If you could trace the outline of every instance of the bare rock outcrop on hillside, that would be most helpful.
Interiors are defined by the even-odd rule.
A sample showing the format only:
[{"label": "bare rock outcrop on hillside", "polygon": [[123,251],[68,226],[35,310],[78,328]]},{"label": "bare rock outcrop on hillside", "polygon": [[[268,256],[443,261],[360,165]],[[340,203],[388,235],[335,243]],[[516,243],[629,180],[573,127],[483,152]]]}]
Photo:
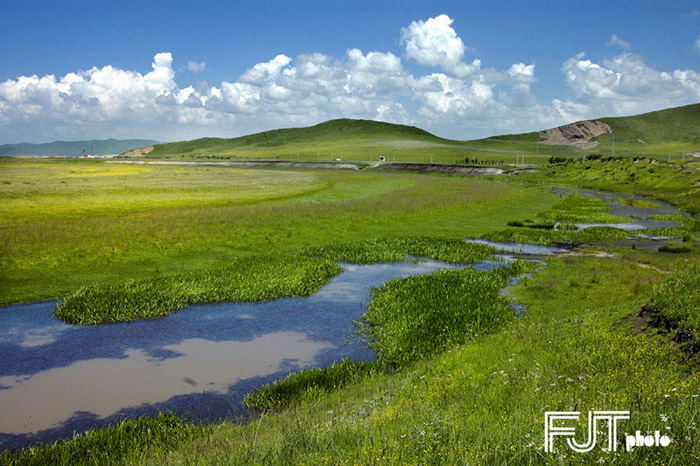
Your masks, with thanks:
[{"label": "bare rock outcrop on hillside", "polygon": [[121,153],[118,157],[129,158],[134,158],[143,157],[154,150],[154,146],[151,145],[146,147],[134,149]]},{"label": "bare rock outcrop on hillside", "polygon": [[540,142],[544,144],[561,145],[570,145],[585,149],[594,147],[598,144],[590,139],[605,134],[612,133],[612,128],[606,123],[599,121],[582,121],[539,132],[541,137],[547,139]]}]

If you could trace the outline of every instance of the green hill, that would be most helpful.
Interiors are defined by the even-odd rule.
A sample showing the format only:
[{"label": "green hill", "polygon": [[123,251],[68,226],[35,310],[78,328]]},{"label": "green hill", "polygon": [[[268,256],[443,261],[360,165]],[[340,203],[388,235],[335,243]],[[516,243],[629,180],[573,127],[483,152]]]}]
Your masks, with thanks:
[{"label": "green hill", "polygon": [[[598,120],[608,124],[614,129],[616,142],[624,142],[644,144],[679,143],[690,143],[700,145],[700,104],[695,104],[657,111],[629,117],[603,118]],[[601,138],[610,138],[609,135]]]},{"label": "green hill", "polygon": [[424,130],[415,127],[368,120],[338,119],[325,122],[311,127],[278,129],[230,139],[218,138],[203,138],[190,141],[159,144],[155,146],[149,157],[198,157],[221,158],[321,158],[321,152],[324,159],[341,157],[348,158],[362,157],[369,153],[389,152],[399,146],[406,150],[421,148],[427,146],[435,148],[458,145],[459,142],[440,138]]},{"label": "green hill", "polygon": [[154,150],[148,154],[149,158],[229,160],[263,159],[274,160],[310,160],[377,161],[381,155],[388,161],[452,163],[545,163],[552,157],[581,157],[593,153],[607,155],[642,156],[666,160],[681,160],[687,158],[683,153],[700,151],[700,103],[635,116],[596,119],[611,126],[615,136],[614,148],[612,133],[593,138],[591,147],[545,144],[539,132],[507,135],[472,141],[458,141],[441,138],[417,127],[365,120],[341,119],[333,120],[310,127],[279,129],[230,139],[208,138],[155,145]]}]

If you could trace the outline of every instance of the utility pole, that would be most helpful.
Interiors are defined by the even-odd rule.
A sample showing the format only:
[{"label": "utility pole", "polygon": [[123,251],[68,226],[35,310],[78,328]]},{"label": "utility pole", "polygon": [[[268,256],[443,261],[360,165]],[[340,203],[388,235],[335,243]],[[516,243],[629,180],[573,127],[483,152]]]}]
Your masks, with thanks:
[{"label": "utility pole", "polygon": [[612,157],[614,157],[615,153],[615,134],[613,131],[612,136]]}]

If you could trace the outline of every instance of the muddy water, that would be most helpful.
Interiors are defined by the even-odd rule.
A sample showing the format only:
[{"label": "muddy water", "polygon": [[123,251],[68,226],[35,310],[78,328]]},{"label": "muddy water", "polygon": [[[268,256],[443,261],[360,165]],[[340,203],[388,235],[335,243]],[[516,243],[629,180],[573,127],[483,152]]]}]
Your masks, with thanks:
[{"label": "muddy water", "polygon": [[[374,359],[374,354],[355,339],[353,321],[365,312],[370,288],[394,278],[424,274],[456,266],[436,261],[426,260],[363,266],[343,264],[344,271],[316,294],[307,298],[287,298],[265,303],[220,303],[192,306],[161,319],[100,326],[70,326],[51,317],[55,301],[5,307],[0,309],[0,424],[0,449],[21,447],[38,441],[45,442],[72,436],[72,432],[100,426],[127,416],[171,410],[185,417],[208,421],[245,415],[240,404],[242,395],[292,371],[308,367],[326,366],[345,357],[360,361]],[[502,262],[486,261],[477,265],[481,270],[499,266]]]}]

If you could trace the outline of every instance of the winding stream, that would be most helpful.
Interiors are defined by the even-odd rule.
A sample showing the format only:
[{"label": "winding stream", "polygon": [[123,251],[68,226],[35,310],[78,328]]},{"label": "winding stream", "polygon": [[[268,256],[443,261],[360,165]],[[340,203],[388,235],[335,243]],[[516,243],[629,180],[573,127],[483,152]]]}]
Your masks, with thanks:
[{"label": "winding stream", "polygon": [[[395,278],[432,273],[443,269],[464,267],[431,260],[408,260],[403,262],[368,265],[342,264],[344,271],[313,296],[305,298],[286,298],[263,303],[219,303],[191,306],[160,319],[98,326],[74,326],[65,324],[52,316],[56,301],[23,304],[0,308],[0,444],[0,450],[71,437],[74,432],[102,426],[129,416],[144,415],[170,410],[184,417],[200,421],[211,421],[248,416],[239,402],[244,394],[298,369],[327,366],[345,357],[358,361],[374,359],[375,355],[355,338],[353,322],[365,312],[371,288]],[[659,209],[616,208],[611,198],[625,195],[584,192],[603,198],[613,207],[612,213],[644,220],[653,213],[678,213],[672,206],[659,202]],[[555,247],[495,243],[467,239],[474,242],[490,245],[505,253],[532,255],[548,255],[566,251]],[[502,254],[502,261],[484,261],[471,265],[480,270],[487,270],[508,263],[510,256]],[[515,306],[515,313],[522,316],[523,308]]]}]

